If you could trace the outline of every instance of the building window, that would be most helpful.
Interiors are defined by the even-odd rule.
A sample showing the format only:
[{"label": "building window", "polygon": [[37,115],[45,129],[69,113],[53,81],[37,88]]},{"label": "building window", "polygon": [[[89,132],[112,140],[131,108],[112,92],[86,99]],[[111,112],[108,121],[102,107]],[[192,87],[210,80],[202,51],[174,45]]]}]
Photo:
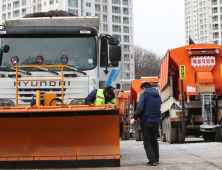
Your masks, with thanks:
[{"label": "building window", "polygon": [[86,3],[86,7],[91,7],[91,3],[87,2]]},{"label": "building window", "polygon": [[8,12],[8,19],[11,19],[11,12]]},{"label": "building window", "polygon": [[114,25],[112,26],[113,32],[121,32],[121,26],[117,25]]},{"label": "building window", "polygon": [[108,12],[108,10],[107,5],[103,5],[103,12]]},{"label": "building window", "polygon": [[124,45],[124,52],[130,52],[129,47],[129,45]]},{"label": "building window", "polygon": [[8,10],[11,10],[11,3],[8,3]]},{"label": "building window", "polygon": [[213,41],[213,44],[215,44],[219,45],[219,40],[217,41]]},{"label": "building window", "polygon": [[123,23],[125,24],[129,24],[129,17],[123,17]]},{"label": "building window", "polygon": [[98,16],[99,21],[100,19],[100,14],[96,13],[95,16]]},{"label": "building window", "polygon": [[217,5],[217,0],[212,0],[212,5]]},{"label": "building window", "polygon": [[121,41],[121,35],[113,34],[113,37],[117,38],[119,41],[120,43]]},{"label": "building window", "polygon": [[128,15],[129,15],[129,11],[128,8],[123,8],[123,14]]},{"label": "building window", "polygon": [[36,11],[36,6],[33,6],[33,13],[37,12]]},{"label": "building window", "polygon": [[2,11],[6,11],[6,5],[2,5]]},{"label": "building window", "polygon": [[2,14],[2,20],[5,20],[6,18],[6,14],[4,14],[6,13]]},{"label": "building window", "polygon": [[218,9],[219,8],[215,7],[213,8],[212,9],[212,14],[214,14],[218,12],[217,8]]},{"label": "building window", "polygon": [[218,30],[218,24],[213,24],[213,30]]},{"label": "building window", "polygon": [[99,11],[101,11],[100,4],[95,4],[95,11],[101,12]]},{"label": "building window", "polygon": [[95,0],[95,2],[100,2],[100,0]]},{"label": "building window", "polygon": [[36,0],[33,0],[33,3],[36,3]]},{"label": "building window", "polygon": [[22,15],[26,15],[26,9],[22,9]]},{"label": "building window", "polygon": [[54,0],[50,0],[49,2],[50,6],[52,4],[54,4]]},{"label": "building window", "polygon": [[78,7],[78,0],[68,0],[68,6],[71,7]]},{"label": "building window", "polygon": [[103,24],[103,31],[108,32],[108,25],[107,24]]},{"label": "building window", "polygon": [[130,64],[128,64],[124,63],[124,71],[130,71]]},{"label": "building window", "polygon": [[124,79],[130,79],[130,73],[124,73]]},{"label": "building window", "polygon": [[217,16],[212,16],[212,21],[214,22],[218,22],[218,16],[216,15]]},{"label": "building window", "polygon": [[107,0],[103,0],[103,3],[107,3]]},{"label": "building window", "polygon": [[127,26],[123,26],[124,33],[129,33],[129,27]]},{"label": "building window", "polygon": [[26,0],[22,0],[22,6],[26,6]]},{"label": "building window", "polygon": [[70,9],[68,9],[69,14],[70,13],[74,13],[72,14],[78,15],[78,10]]},{"label": "building window", "polygon": [[219,33],[218,32],[214,32],[213,34],[213,38],[219,38]]},{"label": "building window", "polygon": [[128,5],[128,0],[123,0],[123,5]]},{"label": "building window", "polygon": [[19,14],[19,10],[15,10],[14,12],[13,10],[13,17],[19,17],[20,13]]},{"label": "building window", "polygon": [[40,4],[38,4],[37,9],[38,7],[38,11],[42,11],[42,5]]},{"label": "building window", "polygon": [[107,22],[108,20],[108,19],[107,15],[103,15],[103,22]]},{"label": "building window", "polygon": [[121,14],[121,10],[120,7],[112,6],[112,12],[114,13]]},{"label": "building window", "polygon": [[124,54],[124,61],[130,61],[130,55],[128,54]]},{"label": "building window", "polygon": [[130,43],[129,42],[129,36],[125,35],[124,36],[124,42]]},{"label": "building window", "polygon": [[120,0],[112,0],[112,3],[115,4],[121,4]]},{"label": "building window", "polygon": [[13,1],[13,8],[15,8],[19,7],[19,1],[15,1],[14,3]]},{"label": "building window", "polygon": [[112,22],[115,23],[121,23],[121,17],[119,16],[112,16]]},{"label": "building window", "polygon": [[86,12],[86,16],[91,16],[91,13],[90,12]]}]

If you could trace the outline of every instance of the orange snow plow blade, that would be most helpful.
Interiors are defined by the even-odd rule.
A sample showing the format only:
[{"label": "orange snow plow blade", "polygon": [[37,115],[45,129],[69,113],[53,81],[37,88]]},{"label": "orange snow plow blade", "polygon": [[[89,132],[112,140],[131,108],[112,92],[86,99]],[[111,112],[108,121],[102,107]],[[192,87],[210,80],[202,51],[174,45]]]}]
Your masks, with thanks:
[{"label": "orange snow plow blade", "polygon": [[120,155],[119,132],[119,109],[107,109],[104,107],[96,107],[82,106],[78,107],[74,106],[48,106],[50,107],[8,108],[0,108],[0,127],[1,131],[0,140],[0,169],[19,168],[28,168],[32,169],[43,168],[64,168],[87,167],[111,167],[120,166]]}]

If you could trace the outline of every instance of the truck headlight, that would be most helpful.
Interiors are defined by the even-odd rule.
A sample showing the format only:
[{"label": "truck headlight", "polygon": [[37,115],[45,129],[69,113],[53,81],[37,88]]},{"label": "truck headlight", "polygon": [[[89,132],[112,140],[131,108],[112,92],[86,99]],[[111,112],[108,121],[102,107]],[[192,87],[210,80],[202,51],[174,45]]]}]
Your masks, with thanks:
[{"label": "truck headlight", "polygon": [[36,57],[36,63],[40,64],[39,65],[43,64],[44,60],[44,58],[40,55]]},{"label": "truck headlight", "polygon": [[62,55],[64,56],[61,56],[60,60],[63,64],[67,64],[68,62],[68,57],[66,55]]},{"label": "truck headlight", "polygon": [[72,100],[70,103],[70,105],[85,105],[85,100]]},{"label": "truck headlight", "polygon": [[13,107],[15,106],[13,101],[11,100],[3,99],[5,100],[0,100],[0,107],[6,107],[4,106]]},{"label": "truck headlight", "polygon": [[11,63],[14,65],[17,65],[19,62],[19,58],[17,56],[13,56],[11,59]]}]

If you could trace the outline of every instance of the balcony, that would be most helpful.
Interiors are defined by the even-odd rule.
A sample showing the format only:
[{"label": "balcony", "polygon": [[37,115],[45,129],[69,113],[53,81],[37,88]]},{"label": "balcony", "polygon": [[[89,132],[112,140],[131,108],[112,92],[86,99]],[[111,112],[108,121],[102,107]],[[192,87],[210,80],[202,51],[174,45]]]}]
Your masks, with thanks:
[{"label": "balcony", "polygon": [[19,6],[19,4],[13,4],[13,8],[18,8]]},{"label": "balcony", "polygon": [[129,11],[123,11],[123,14],[129,15]]},{"label": "balcony", "polygon": [[112,22],[115,23],[121,23],[121,19],[112,19]]},{"label": "balcony", "polygon": [[217,2],[212,2],[212,5],[217,5]]},{"label": "balcony", "polygon": [[101,10],[102,9],[97,7],[96,6],[95,11],[100,12]]},{"label": "balcony", "polygon": [[125,24],[129,24],[129,20],[123,20],[124,25]]},{"label": "balcony", "polygon": [[3,10],[1,11],[6,11],[6,7],[5,7],[1,9]]},{"label": "balcony", "polygon": [[113,9],[112,12],[114,13],[121,14],[121,10],[117,10]]},{"label": "balcony", "polygon": [[22,6],[26,6],[26,2],[22,2]]},{"label": "balcony", "polygon": [[113,28],[113,32],[121,32],[121,29],[115,28]]}]

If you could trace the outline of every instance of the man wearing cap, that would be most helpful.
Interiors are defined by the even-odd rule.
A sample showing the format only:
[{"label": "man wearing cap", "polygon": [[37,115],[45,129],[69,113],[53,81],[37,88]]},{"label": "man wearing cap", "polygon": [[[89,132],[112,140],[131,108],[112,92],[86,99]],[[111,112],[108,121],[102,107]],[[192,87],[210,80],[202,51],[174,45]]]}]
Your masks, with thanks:
[{"label": "man wearing cap", "polygon": [[116,103],[114,91],[117,88],[113,88],[112,86],[108,86],[103,89],[96,89],[91,92],[85,99],[85,104],[88,105],[95,105],[110,104],[114,104]]},{"label": "man wearing cap", "polygon": [[144,147],[146,152],[147,157],[149,161],[146,165],[153,166],[157,166],[155,165],[159,163],[159,147],[157,139],[158,137],[158,133],[159,123],[161,115],[160,111],[161,103],[161,99],[158,92],[155,88],[152,88],[150,83],[148,82],[144,82],[141,86],[142,93],[140,96],[138,105],[134,114],[133,118],[130,123],[130,124],[134,124],[135,120],[139,118],[140,116],[140,121],[143,139],[144,143]]}]

